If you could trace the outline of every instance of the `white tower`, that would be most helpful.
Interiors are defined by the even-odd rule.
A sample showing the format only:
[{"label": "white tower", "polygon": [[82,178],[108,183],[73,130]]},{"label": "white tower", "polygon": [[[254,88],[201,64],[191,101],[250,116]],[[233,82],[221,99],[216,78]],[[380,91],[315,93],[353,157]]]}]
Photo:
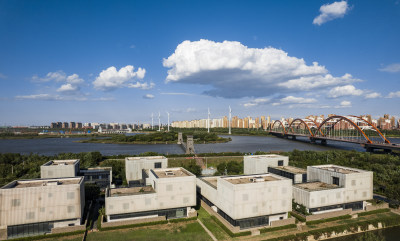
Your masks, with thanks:
[{"label": "white tower", "polygon": [[158,114],[158,119],[159,131],[161,131],[161,128],[160,130],[161,126],[160,117],[160,111]]},{"label": "white tower", "polygon": [[210,132],[210,110],[208,107],[208,119],[207,123],[208,133]]},{"label": "white tower", "polygon": [[151,116],[152,120],[152,126],[151,124],[152,131],[154,128],[153,129],[154,124],[153,119],[154,116],[152,112]]},{"label": "white tower", "polygon": [[229,130],[229,135],[231,135],[231,117],[232,119],[231,114],[232,111],[230,105],[229,107],[229,118],[228,122]]},{"label": "white tower", "polygon": [[168,133],[170,129],[170,116],[169,112],[166,112],[168,117]]}]

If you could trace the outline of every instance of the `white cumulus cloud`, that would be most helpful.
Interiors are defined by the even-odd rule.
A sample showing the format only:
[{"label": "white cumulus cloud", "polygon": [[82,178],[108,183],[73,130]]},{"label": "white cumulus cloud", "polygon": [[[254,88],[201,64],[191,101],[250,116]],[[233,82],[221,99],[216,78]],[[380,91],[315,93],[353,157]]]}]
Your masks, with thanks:
[{"label": "white cumulus cloud", "polygon": [[335,108],[350,108],[351,106],[351,102],[349,101],[345,101],[347,100],[340,102],[340,105],[339,106],[335,106]]},{"label": "white cumulus cloud", "polygon": [[[115,89],[123,87],[129,86],[133,80],[137,79],[141,80],[144,78],[146,71],[145,69],[139,67],[135,73],[133,65],[128,65],[118,70],[113,66],[112,66],[101,72],[97,78],[93,82],[94,87],[97,89],[106,91]],[[135,87],[130,86],[134,89]]]},{"label": "white cumulus cloud", "polygon": [[389,98],[400,98],[400,91],[395,91],[397,92],[390,92],[388,96],[386,97]]},{"label": "white cumulus cloud", "polygon": [[147,94],[142,97],[145,99],[153,99],[155,96],[151,94]]},{"label": "white cumulus cloud", "polygon": [[149,83],[145,82],[141,83],[142,82],[137,82],[133,84],[128,84],[127,88],[137,88],[145,90],[151,89],[156,85],[153,83]]},{"label": "white cumulus cloud", "polygon": [[400,72],[400,63],[393,63],[395,64],[391,64],[383,68],[379,69],[380,71],[393,73]]},{"label": "white cumulus cloud", "polygon": [[318,101],[317,100],[313,98],[309,98],[290,96],[285,97],[280,99],[260,98],[255,99],[247,103],[243,104],[244,107],[250,107],[267,104],[271,104],[272,106],[285,105],[299,105],[316,103]]},{"label": "white cumulus cloud", "polygon": [[325,4],[320,7],[320,15],[314,18],[313,23],[313,24],[317,25],[321,25],[327,22],[337,18],[342,18],[349,10],[350,9],[348,5],[347,1],[342,1],[338,2],[334,2],[330,4]]},{"label": "white cumulus cloud", "polygon": [[358,89],[357,90],[355,86],[351,85],[347,85],[343,86],[339,86],[334,88],[329,91],[328,96],[328,97],[332,98],[336,98],[344,96],[359,96],[363,94],[363,90]]},{"label": "white cumulus cloud", "polygon": [[365,96],[366,99],[373,99],[381,97],[381,94],[376,92],[370,92],[372,93],[367,93]]},{"label": "white cumulus cloud", "polygon": [[293,93],[318,89],[346,84],[360,80],[353,78],[349,73],[341,77],[335,77],[329,74],[327,69],[315,62],[308,66],[303,59],[289,56],[285,51],[271,47],[261,48],[249,48],[236,41],[232,41],[216,42],[202,39],[198,41],[185,41],[178,45],[174,53],[163,61],[163,66],[169,68],[166,80],[167,84],[173,82],[178,83],[199,84],[212,87],[205,94],[213,96],[219,96],[227,98],[256,97],[263,97],[272,95],[281,92]]},{"label": "white cumulus cloud", "polygon": [[78,87],[69,83],[65,84],[63,84],[59,89],[58,87],[57,92],[68,93],[69,93],[77,91]]},{"label": "white cumulus cloud", "polygon": [[15,99],[18,100],[36,100],[55,101],[86,101],[87,99],[86,97],[76,96],[68,97],[59,95],[43,94],[35,94],[31,95],[24,95],[16,96]]}]

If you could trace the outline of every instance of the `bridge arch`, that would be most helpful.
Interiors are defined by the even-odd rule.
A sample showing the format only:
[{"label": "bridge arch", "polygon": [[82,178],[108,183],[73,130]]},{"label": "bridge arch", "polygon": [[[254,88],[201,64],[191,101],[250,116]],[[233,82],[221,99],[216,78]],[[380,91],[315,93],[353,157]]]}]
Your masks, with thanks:
[{"label": "bridge arch", "polygon": [[274,132],[278,133],[280,132],[284,135],[286,133],[286,129],[284,124],[279,120],[278,120],[274,121],[274,122],[271,127],[271,131]]},{"label": "bridge arch", "polygon": [[314,136],[314,134],[313,130],[316,130],[318,127],[317,123],[312,120],[308,119],[303,119],[297,118],[292,121],[287,129],[287,134],[298,134],[303,135]]},{"label": "bridge arch", "polygon": [[[339,139],[345,141],[350,141],[355,142],[357,141],[361,143],[363,139],[368,143],[380,142],[376,141],[372,138],[372,133],[374,132],[378,134],[378,138],[382,142],[386,143],[390,143],[382,134],[376,127],[366,120],[360,117],[356,116],[343,116],[335,115],[329,117],[322,122],[314,133],[314,137],[328,137],[332,139]],[[369,135],[367,135],[367,131]]]}]

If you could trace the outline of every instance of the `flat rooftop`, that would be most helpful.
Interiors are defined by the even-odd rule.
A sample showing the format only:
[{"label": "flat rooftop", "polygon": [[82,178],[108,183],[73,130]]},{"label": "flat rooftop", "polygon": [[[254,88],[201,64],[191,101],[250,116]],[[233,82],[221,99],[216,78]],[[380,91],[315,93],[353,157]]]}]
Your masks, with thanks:
[{"label": "flat rooftop", "polygon": [[274,154],[267,154],[265,155],[250,155],[245,157],[250,158],[274,158],[283,157],[287,157],[285,156]]},{"label": "flat rooftop", "polygon": [[109,192],[108,196],[111,197],[125,196],[134,195],[139,195],[144,194],[155,193],[155,190],[151,187],[153,186],[146,186],[142,187],[138,187],[122,188],[118,188],[110,189]]},{"label": "flat rooftop", "polygon": [[71,178],[63,179],[65,178],[55,179],[43,179],[25,180],[21,180],[15,181],[3,187],[2,188],[2,189],[15,188],[28,188],[32,187],[49,186],[50,186],[71,185],[80,183],[83,177],[79,177],[75,178]]},{"label": "flat rooftop", "polygon": [[192,174],[183,168],[169,168],[165,169],[151,169],[152,172],[159,178],[172,178],[189,176],[193,176],[193,174]]},{"label": "flat rooftop", "polygon": [[270,167],[272,168],[284,171],[295,174],[306,174],[308,170],[304,169],[291,166],[279,166],[277,167]]},{"label": "flat rooftop", "polygon": [[252,176],[234,177],[228,177],[222,178],[225,180],[233,184],[242,184],[257,183],[271,181],[282,180],[280,179],[269,175],[265,176],[261,176],[255,175],[256,176]]},{"label": "flat rooftop", "polygon": [[71,159],[67,160],[53,160],[48,162],[42,165],[45,166],[50,166],[67,165],[73,165],[80,161],[79,159]]},{"label": "flat rooftop", "polygon": [[168,159],[164,156],[141,156],[139,157],[126,157],[125,159],[129,161],[140,160],[153,160],[164,159]]},{"label": "flat rooftop", "polygon": [[319,166],[312,166],[312,168],[314,168],[326,170],[339,173],[345,174],[358,173],[365,172],[365,171],[353,168],[346,167],[334,165],[321,165]]},{"label": "flat rooftop", "polygon": [[339,186],[337,185],[324,183],[322,182],[311,182],[307,183],[303,183],[294,185],[296,187],[309,191],[317,191],[333,189],[339,188]]},{"label": "flat rooftop", "polygon": [[218,187],[217,182],[218,184],[217,179],[220,177],[205,177],[207,178],[202,178],[200,179],[214,188],[217,189],[217,185]]}]

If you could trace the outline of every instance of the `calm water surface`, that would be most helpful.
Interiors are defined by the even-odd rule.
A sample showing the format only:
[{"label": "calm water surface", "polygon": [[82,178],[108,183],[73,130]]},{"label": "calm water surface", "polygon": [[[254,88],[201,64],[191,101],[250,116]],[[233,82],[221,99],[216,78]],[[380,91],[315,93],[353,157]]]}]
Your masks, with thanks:
[{"label": "calm water surface", "polygon": [[[166,154],[183,154],[184,152],[180,146],[176,144],[152,144],[146,145],[114,144],[90,143],[81,143],[75,142],[86,138],[48,138],[46,139],[18,139],[10,140],[4,139],[0,140],[0,153],[19,153],[24,154],[35,153],[43,155],[54,155],[60,153],[74,153],[94,151],[99,151],[104,155],[133,154],[138,154],[151,151]],[[337,149],[365,151],[360,145],[354,144],[335,142],[331,142],[324,146],[317,144],[309,144],[304,138],[302,142],[272,137],[248,136],[235,136],[221,135],[224,137],[231,137],[233,140],[227,143],[207,144],[195,144],[195,149],[197,153],[211,152],[249,152],[253,153],[257,151],[291,151],[295,149],[300,150],[313,150],[320,151]],[[400,143],[400,138],[395,138],[390,141]]]}]

